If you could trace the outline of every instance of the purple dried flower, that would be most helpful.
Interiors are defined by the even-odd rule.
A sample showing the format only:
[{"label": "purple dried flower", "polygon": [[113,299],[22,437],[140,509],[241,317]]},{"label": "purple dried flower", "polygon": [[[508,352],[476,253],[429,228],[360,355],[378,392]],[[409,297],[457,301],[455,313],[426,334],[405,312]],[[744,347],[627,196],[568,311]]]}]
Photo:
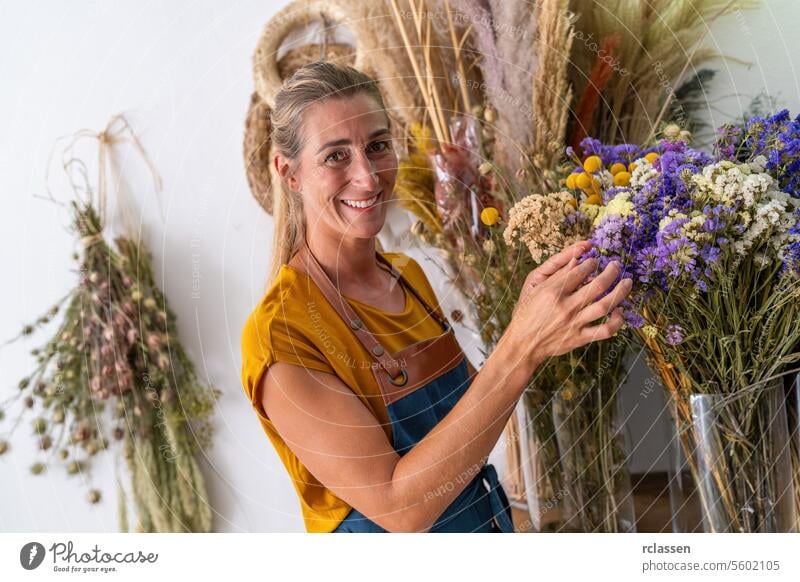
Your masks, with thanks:
[{"label": "purple dried flower", "polygon": [[675,324],[671,324],[666,327],[665,338],[667,343],[672,346],[678,345],[684,341],[683,329],[679,325]]}]

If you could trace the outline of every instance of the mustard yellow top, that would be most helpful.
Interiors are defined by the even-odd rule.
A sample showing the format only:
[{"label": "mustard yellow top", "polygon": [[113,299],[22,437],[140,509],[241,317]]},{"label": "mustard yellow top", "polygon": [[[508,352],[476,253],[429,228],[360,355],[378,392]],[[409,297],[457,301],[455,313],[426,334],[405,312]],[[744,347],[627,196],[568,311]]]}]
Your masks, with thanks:
[{"label": "mustard yellow top", "polygon": [[[290,475],[299,498],[307,532],[332,532],[347,515],[351,507],[323,485],[306,469],[285,443],[266,414],[261,403],[260,380],[270,364],[280,361],[336,375],[357,394],[380,422],[391,442],[391,426],[386,408],[370,366],[375,360],[359,341],[347,322],[343,321],[308,274],[283,264],[277,277],[245,322],[241,337],[243,387],[265,431]],[[387,312],[345,296],[366,327],[391,354],[413,343],[442,334],[443,328],[425,309],[413,294],[405,290],[406,300],[405,309],[399,313]],[[383,256],[397,269],[432,308],[442,313],[434,292],[423,270],[415,260],[404,253],[382,252]]]}]

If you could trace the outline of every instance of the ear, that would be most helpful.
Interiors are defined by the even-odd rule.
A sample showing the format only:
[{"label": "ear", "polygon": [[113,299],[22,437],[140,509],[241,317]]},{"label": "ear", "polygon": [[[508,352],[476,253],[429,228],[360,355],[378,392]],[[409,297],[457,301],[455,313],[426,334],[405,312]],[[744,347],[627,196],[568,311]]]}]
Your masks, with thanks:
[{"label": "ear", "polygon": [[295,175],[294,166],[292,161],[279,153],[274,154],[273,163],[278,175],[292,191],[299,191],[300,182]]}]

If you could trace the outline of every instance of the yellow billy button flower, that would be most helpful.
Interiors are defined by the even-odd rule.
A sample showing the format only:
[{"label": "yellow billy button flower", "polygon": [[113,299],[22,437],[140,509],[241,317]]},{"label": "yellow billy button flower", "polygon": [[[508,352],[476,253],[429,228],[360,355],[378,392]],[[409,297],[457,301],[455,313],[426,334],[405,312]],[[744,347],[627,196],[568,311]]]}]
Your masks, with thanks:
[{"label": "yellow billy button flower", "polygon": [[614,163],[610,168],[610,173],[615,176],[616,175],[621,172],[625,172],[627,168],[626,168],[625,164],[619,163]]},{"label": "yellow billy button flower", "polygon": [[629,185],[631,174],[625,171],[621,171],[613,176],[613,182],[615,186],[627,186]]},{"label": "yellow billy button flower", "polygon": [[602,197],[598,194],[596,193],[591,195],[586,199],[585,203],[588,204],[593,205],[597,205],[599,206],[603,204]]},{"label": "yellow billy button flower", "polygon": [[569,204],[574,207],[573,208],[577,209],[578,207],[578,200],[573,197],[574,198],[570,198],[567,202],[567,204]]},{"label": "yellow billy button flower", "polygon": [[644,156],[652,165],[659,157],[659,154],[655,152],[651,152]]},{"label": "yellow billy button flower", "polygon": [[493,226],[498,222],[499,218],[499,212],[496,208],[492,207],[485,207],[481,213],[480,218],[483,223],[488,226]]},{"label": "yellow billy button flower", "polygon": [[576,181],[578,176],[578,174],[574,173],[572,173],[567,176],[566,181],[566,185],[568,189],[576,189],[577,185]]},{"label": "yellow billy button flower", "polygon": [[631,162],[628,166],[628,172],[631,173],[637,168],[637,164],[635,162]]},{"label": "yellow billy button flower", "polygon": [[583,164],[584,169],[586,172],[593,173],[599,171],[602,167],[602,161],[600,157],[595,155],[587,157]]},{"label": "yellow billy button flower", "polygon": [[588,172],[580,173],[576,179],[576,184],[580,189],[585,190],[591,188],[593,180],[592,176]]}]

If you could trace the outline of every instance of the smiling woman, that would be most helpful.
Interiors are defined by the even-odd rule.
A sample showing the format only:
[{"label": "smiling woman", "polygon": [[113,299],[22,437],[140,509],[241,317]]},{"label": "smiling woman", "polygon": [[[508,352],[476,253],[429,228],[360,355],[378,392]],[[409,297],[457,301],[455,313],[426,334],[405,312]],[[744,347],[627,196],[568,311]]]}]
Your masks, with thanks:
[{"label": "smiling woman", "polygon": [[269,289],[246,321],[242,333],[242,381],[250,403],[290,475],[298,494],[308,532],[512,532],[510,506],[493,467],[486,461],[533,372],[544,359],[614,334],[622,323],[619,316],[600,326],[585,326],[613,309],[624,296],[616,292],[584,310],[617,276],[611,267],[577,291],[590,271],[591,261],[579,267],[569,260],[587,250],[581,242],[555,256],[532,274],[511,324],[478,374],[471,367],[421,267],[404,253],[378,253],[375,241],[385,222],[387,205],[392,201],[397,169],[389,122],[376,81],[354,69],[317,61],[298,70],[277,94],[271,121],[276,152],[273,162],[281,181],[275,201],[275,236]]}]

